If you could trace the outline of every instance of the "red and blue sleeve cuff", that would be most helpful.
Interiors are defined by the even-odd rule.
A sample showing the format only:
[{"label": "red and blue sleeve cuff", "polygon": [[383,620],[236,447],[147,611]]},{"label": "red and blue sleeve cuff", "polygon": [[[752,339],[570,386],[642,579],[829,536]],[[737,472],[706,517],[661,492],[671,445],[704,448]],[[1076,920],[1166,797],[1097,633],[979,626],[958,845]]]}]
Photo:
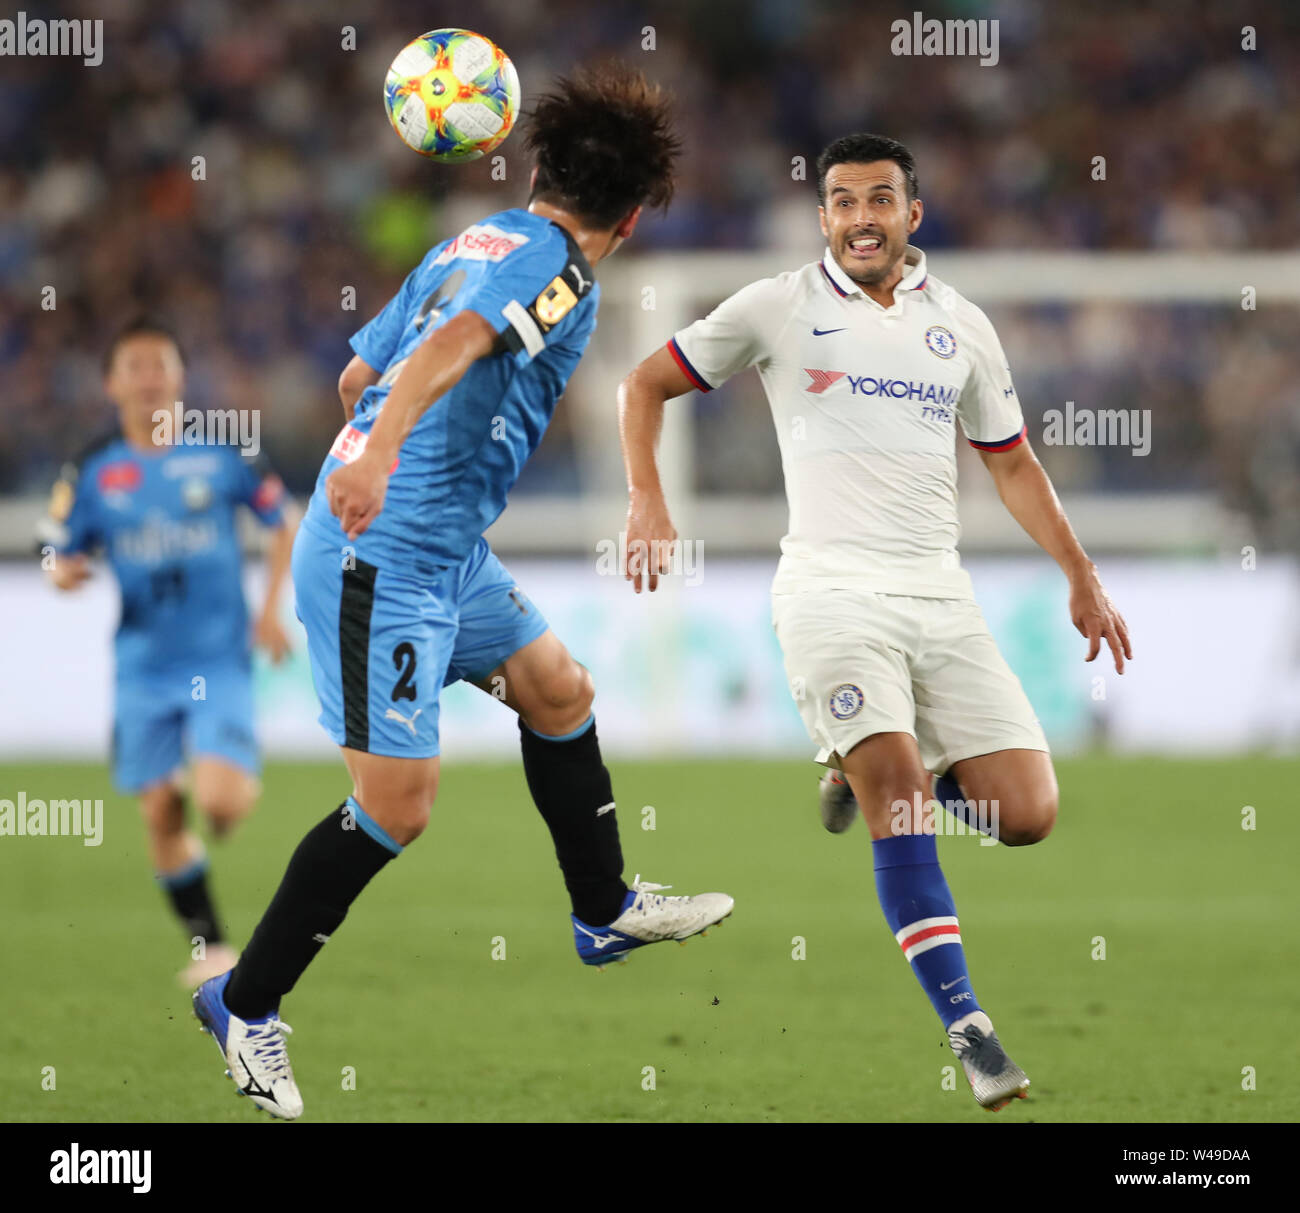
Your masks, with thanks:
[{"label": "red and blue sleeve cuff", "polygon": [[1004,440],[996,442],[982,442],[969,439],[970,445],[980,450],[997,452],[1012,449],[1027,439],[1027,423],[1018,433]]},{"label": "red and blue sleeve cuff", "polygon": [[710,386],[686,358],[675,337],[667,342],[667,349],[671,356],[696,389],[702,392],[708,392],[714,389]]}]

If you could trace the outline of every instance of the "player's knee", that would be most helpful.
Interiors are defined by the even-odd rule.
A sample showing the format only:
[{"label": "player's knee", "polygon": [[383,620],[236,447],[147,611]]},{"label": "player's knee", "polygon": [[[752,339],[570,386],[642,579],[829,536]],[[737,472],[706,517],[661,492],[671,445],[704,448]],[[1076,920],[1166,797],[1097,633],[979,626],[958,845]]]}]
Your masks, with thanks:
[{"label": "player's knee", "polygon": [[594,684],[589,669],[575,662],[576,667],[576,691],[573,702],[574,711],[585,719],[591,712],[594,699]]},{"label": "player's knee", "polygon": [[211,793],[198,799],[196,807],[208,821],[217,837],[227,833],[252,812],[257,795],[251,790],[241,789]]},{"label": "player's knee", "polygon": [[1036,796],[1018,806],[1018,811],[1009,828],[1004,826],[1000,833],[1000,840],[1007,846],[1023,846],[1035,844],[1045,839],[1051,832],[1056,822],[1058,809],[1058,795],[1054,789]]},{"label": "player's knee", "polygon": [[260,790],[258,779],[245,772],[222,769],[216,771],[201,767],[196,772],[193,795],[195,808],[208,822],[217,838],[223,836],[249,815],[255,806]]},{"label": "player's knee", "polygon": [[427,827],[439,784],[439,762],[435,757],[422,761],[400,760],[386,757],[366,756],[366,761],[350,764],[354,780],[353,800],[367,819],[376,825],[396,844],[403,847],[416,839]]},{"label": "player's knee", "polygon": [[587,668],[576,661],[571,661],[565,671],[556,681],[550,697],[550,706],[557,710],[561,710],[571,714],[581,714],[584,718],[590,711],[594,697],[594,686],[590,673]]},{"label": "player's knee", "polygon": [[572,659],[565,667],[538,689],[535,700],[525,718],[530,727],[545,735],[560,735],[578,728],[590,715],[594,697],[594,685],[588,669]]},{"label": "player's knee", "polygon": [[410,795],[386,801],[378,811],[366,810],[392,840],[404,848],[423,833],[430,821],[432,796]]}]

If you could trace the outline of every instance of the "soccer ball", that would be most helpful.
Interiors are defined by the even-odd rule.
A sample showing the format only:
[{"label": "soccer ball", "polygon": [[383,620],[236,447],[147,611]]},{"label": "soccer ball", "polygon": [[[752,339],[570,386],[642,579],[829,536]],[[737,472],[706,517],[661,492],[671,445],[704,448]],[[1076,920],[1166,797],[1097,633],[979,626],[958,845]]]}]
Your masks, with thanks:
[{"label": "soccer ball", "polygon": [[521,99],[517,73],[510,59],[489,39],[465,29],[432,30],[411,41],[395,58],[385,80],[385,104],[392,127],[409,147],[429,159],[449,163],[476,159],[500,145],[514,126]]}]

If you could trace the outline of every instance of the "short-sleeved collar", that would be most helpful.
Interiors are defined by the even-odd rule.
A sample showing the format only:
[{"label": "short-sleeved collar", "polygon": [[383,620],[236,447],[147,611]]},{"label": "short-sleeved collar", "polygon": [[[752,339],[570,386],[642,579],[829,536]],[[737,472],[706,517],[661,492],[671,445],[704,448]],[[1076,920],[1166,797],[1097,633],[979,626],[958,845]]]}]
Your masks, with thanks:
[{"label": "short-sleeved collar", "polygon": [[[909,244],[905,250],[904,259],[905,271],[901,281],[894,287],[895,293],[924,289],[928,274],[924,252],[915,246]],[[859,296],[876,304],[841,268],[828,247],[825,252],[821,264],[822,270],[831,285],[841,297]]]}]

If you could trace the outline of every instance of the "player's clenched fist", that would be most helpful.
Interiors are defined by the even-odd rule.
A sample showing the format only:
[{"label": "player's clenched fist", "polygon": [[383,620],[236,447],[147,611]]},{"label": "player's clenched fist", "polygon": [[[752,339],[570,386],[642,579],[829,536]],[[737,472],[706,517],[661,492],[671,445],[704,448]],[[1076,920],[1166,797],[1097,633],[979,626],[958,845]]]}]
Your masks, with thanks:
[{"label": "player's clenched fist", "polygon": [[91,576],[91,567],[89,559],[83,552],[68,556],[57,555],[49,574],[50,579],[56,587],[62,590],[74,589]]},{"label": "player's clenched fist", "polygon": [[678,536],[661,495],[644,500],[634,496],[630,502],[627,520],[624,577],[632,582],[636,593],[641,593],[643,578],[647,589],[652,592],[657,590],[659,575],[670,572],[671,560]]},{"label": "player's clenched fist", "polygon": [[352,463],[336,469],[326,480],[327,497],[331,511],[338,519],[348,538],[354,540],[365,531],[383,507],[388,479],[388,471],[382,463],[364,454]]}]

